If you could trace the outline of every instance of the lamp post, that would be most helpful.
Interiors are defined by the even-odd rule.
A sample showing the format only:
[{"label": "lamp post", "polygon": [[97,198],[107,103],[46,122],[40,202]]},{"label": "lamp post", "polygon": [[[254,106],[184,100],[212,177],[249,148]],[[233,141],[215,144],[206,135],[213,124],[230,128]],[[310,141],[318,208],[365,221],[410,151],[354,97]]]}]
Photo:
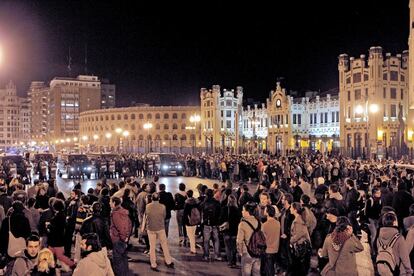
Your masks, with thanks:
[{"label": "lamp post", "polygon": [[200,115],[196,114],[190,116],[190,122],[194,124],[194,139],[193,143],[194,145],[193,150],[193,154],[195,153],[194,151],[196,150],[197,130],[197,123],[201,121],[201,119]]},{"label": "lamp post", "polygon": [[[379,106],[376,104],[372,104],[368,106],[368,100],[366,103],[365,113],[366,119],[366,126],[365,143],[367,150],[367,158],[371,158],[370,153],[371,145],[369,137],[369,113],[376,114],[379,110]],[[364,112],[364,108],[360,105],[358,105],[355,110],[355,111],[358,115],[362,115]],[[376,131],[376,127],[375,125],[375,129]]]},{"label": "lamp post", "polygon": [[123,133],[123,129],[121,128],[116,128],[115,131],[118,137],[116,138],[118,138],[117,145],[118,143],[117,148],[118,153],[120,150],[120,142],[121,136],[120,138],[122,131]]},{"label": "lamp post", "polygon": [[148,122],[143,125],[144,129],[148,130],[147,131],[147,144],[148,142],[147,149],[149,149],[145,152],[150,152],[150,148],[149,133],[150,129],[153,127],[152,123]]}]

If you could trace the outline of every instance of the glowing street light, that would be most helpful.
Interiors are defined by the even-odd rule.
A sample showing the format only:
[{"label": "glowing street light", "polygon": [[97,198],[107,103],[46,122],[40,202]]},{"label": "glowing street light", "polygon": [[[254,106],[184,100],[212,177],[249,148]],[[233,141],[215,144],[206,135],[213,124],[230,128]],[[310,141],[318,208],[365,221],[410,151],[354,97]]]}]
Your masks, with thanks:
[{"label": "glowing street light", "polygon": [[122,131],[122,128],[117,128],[116,127],[115,132],[118,134],[122,133],[123,129]]},{"label": "glowing street light", "polygon": [[129,131],[125,130],[122,134],[124,137],[128,137],[129,135]]},{"label": "glowing street light", "polygon": [[360,105],[356,106],[355,110],[356,114],[360,115],[364,112],[364,108]]},{"label": "glowing street light", "polygon": [[95,141],[99,139],[99,137],[96,133],[94,136],[93,134],[93,138]]},{"label": "glowing street light", "polygon": [[379,106],[376,104],[371,104],[369,108],[370,112],[375,114],[376,113],[379,111]]},{"label": "glowing street light", "polygon": [[67,138],[66,141],[67,142],[69,143],[71,140],[70,138]]},{"label": "glowing street light", "polygon": [[89,140],[88,139],[88,136],[84,135],[83,137],[82,135],[82,140],[85,141]]},{"label": "glowing street light", "polygon": [[112,134],[108,132],[108,133],[105,134],[105,136],[108,140],[109,139],[112,137]]},{"label": "glowing street light", "polygon": [[148,152],[150,151],[150,147],[149,134],[150,129],[153,127],[152,123],[148,122],[144,124],[143,127],[143,128],[147,130],[147,140],[146,138],[147,142]]},{"label": "glowing street light", "polygon": [[195,153],[196,143],[197,130],[196,127],[197,123],[201,121],[201,119],[200,115],[196,114],[190,116],[190,122],[194,124],[194,134],[195,138],[193,142],[193,154]]},{"label": "glowing street light", "polygon": [[78,141],[78,138],[77,137],[73,137],[73,141],[76,142]]}]

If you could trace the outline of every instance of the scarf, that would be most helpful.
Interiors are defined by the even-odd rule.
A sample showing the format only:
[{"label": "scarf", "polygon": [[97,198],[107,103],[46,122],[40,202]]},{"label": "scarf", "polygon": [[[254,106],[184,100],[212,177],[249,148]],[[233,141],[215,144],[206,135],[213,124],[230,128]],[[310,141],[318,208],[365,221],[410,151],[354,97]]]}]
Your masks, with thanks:
[{"label": "scarf", "polygon": [[345,231],[341,232],[337,232],[336,230],[331,233],[333,243],[332,244],[334,250],[338,252],[343,245],[351,236],[348,232]]}]

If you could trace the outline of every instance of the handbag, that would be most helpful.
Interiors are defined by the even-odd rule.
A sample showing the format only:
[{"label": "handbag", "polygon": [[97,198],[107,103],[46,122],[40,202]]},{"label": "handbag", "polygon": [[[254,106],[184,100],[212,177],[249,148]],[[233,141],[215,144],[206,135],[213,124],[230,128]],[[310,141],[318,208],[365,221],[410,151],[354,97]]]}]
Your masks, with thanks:
[{"label": "handbag", "polygon": [[10,215],[9,217],[9,228],[8,235],[9,233],[8,244],[8,249],[7,254],[11,257],[17,256],[16,255],[17,253],[25,249],[26,247],[26,242],[24,238],[23,237],[17,238],[12,234],[11,230]]},{"label": "handbag", "polygon": [[305,256],[310,256],[312,249],[311,244],[309,240],[306,239],[302,242],[293,244],[292,251],[292,252],[295,257],[296,258],[301,259],[307,257]]}]

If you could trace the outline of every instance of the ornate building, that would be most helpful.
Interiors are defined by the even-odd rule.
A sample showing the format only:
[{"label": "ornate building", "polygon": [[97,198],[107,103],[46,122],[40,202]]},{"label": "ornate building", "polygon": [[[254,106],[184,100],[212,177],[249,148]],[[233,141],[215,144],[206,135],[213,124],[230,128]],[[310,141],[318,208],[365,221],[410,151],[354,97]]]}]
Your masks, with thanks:
[{"label": "ornate building", "polygon": [[343,153],[353,157],[379,155],[400,153],[404,146],[405,124],[408,112],[408,55],[407,51],[395,56],[387,53],[384,59],[382,47],[370,47],[368,61],[363,54],[358,58],[349,57],[345,54],[340,55],[338,67],[339,72],[340,124],[340,143],[343,148]]}]

